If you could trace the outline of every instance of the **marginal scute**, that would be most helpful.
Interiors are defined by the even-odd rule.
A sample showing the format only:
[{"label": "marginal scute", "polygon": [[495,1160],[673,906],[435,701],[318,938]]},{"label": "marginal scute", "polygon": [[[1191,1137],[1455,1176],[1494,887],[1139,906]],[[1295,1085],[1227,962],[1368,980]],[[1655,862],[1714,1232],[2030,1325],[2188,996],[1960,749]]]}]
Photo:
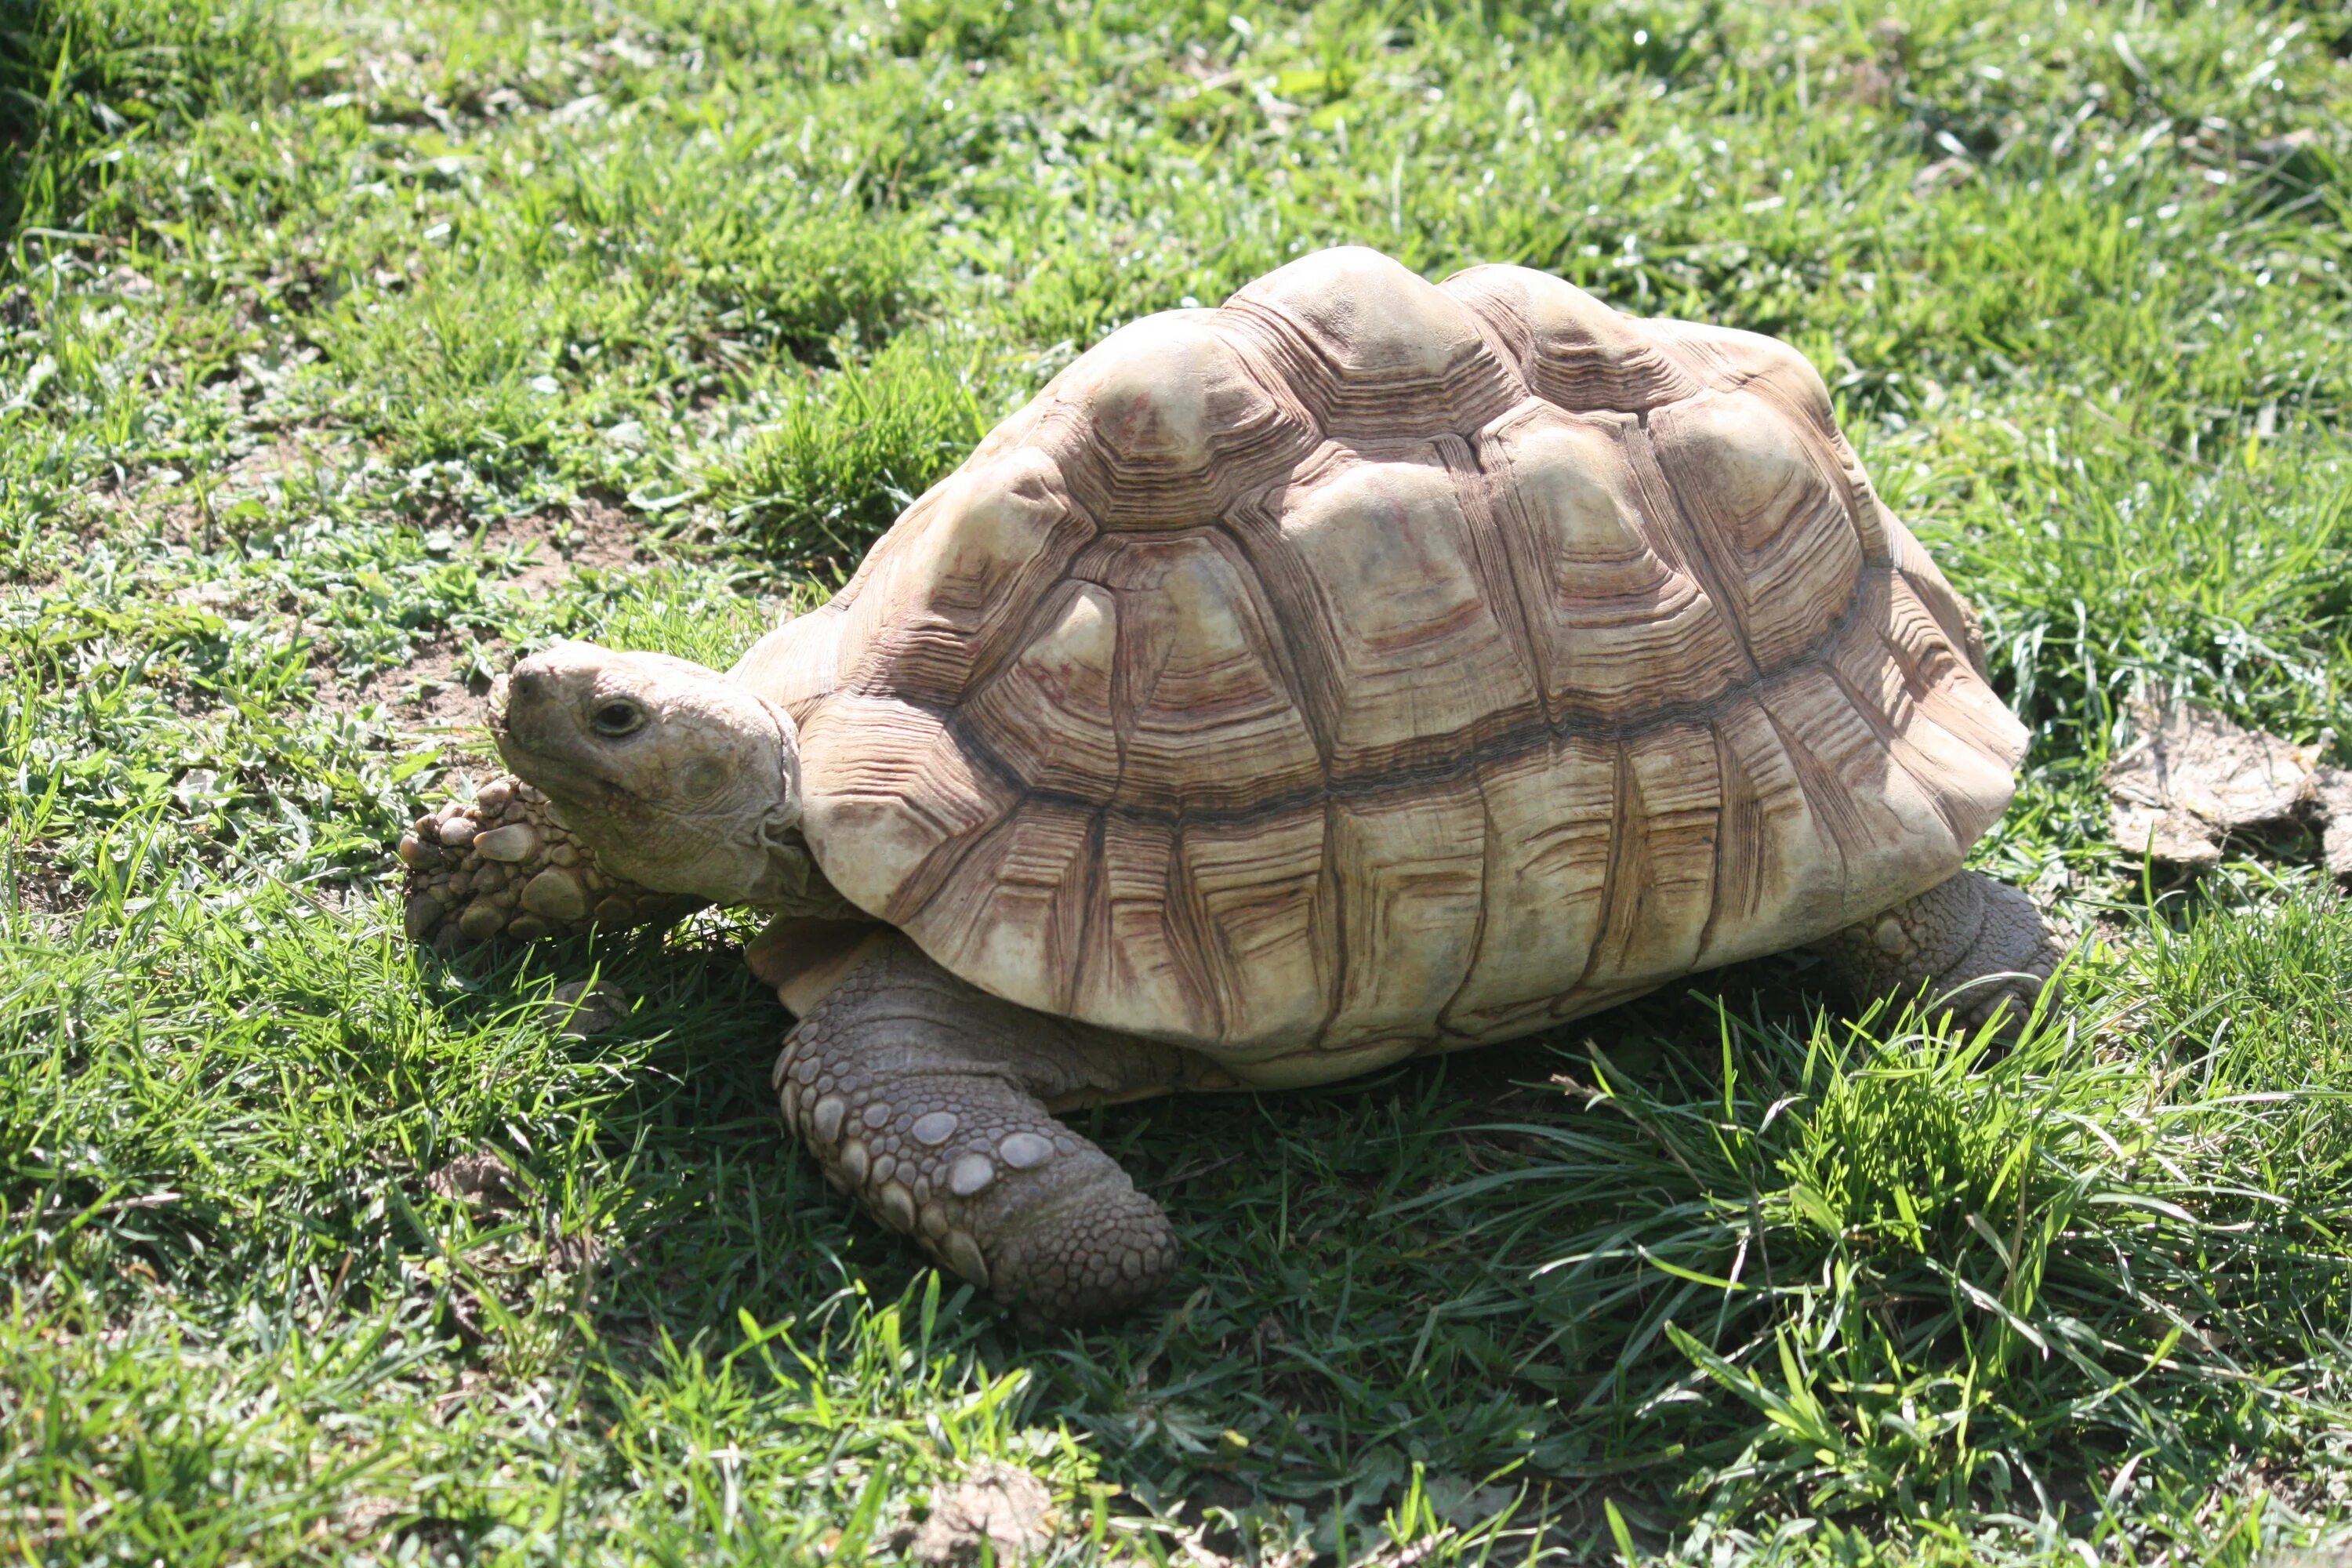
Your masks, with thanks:
[{"label": "marginal scute", "polygon": [[1845,916],[1843,868],[1837,846],[1815,819],[1792,762],[1761,701],[1750,693],[1727,702],[1713,721],[1722,795],[1712,910],[1694,964],[1705,968],[1757,957],[1786,947],[1789,931],[1832,928]]},{"label": "marginal scute", "polygon": [[[1437,1016],[1468,974],[1475,950],[1484,884],[1486,822],[1475,778],[1442,784],[1396,786],[1380,796],[1333,802],[1329,831],[1332,871],[1347,912],[1339,941],[1338,1008],[1318,1044],[1325,1051],[1435,1037]],[[1264,1079],[1265,1069],[1252,1068],[1253,1080]]]},{"label": "marginal scute", "polygon": [[1927,611],[1941,634],[1941,640],[1981,676],[1984,672],[1985,652],[1974,615],[1954,590],[1912,532],[1888,513],[1882,504],[1878,508],[1889,561],[1897,570],[1906,585]]},{"label": "marginal scute", "polygon": [[1096,813],[1054,801],[1034,798],[1023,802],[999,826],[971,842],[946,880],[918,910],[897,923],[944,965],[989,991],[1017,1003],[1054,1013],[1066,1013],[1084,953]]},{"label": "marginal scute", "polygon": [[806,833],[813,846],[856,847],[854,853],[819,853],[827,878],[845,898],[883,919],[900,924],[920,908],[959,848],[1003,819],[1017,796],[983,760],[950,733],[938,711],[887,699],[835,695],[814,711],[801,735]]},{"label": "marginal scute", "polygon": [[1107,811],[1087,903],[1087,920],[1093,933],[1079,964],[1069,1010],[1076,1016],[1124,1032],[1175,1040],[1223,1039],[1225,1035],[1188,901],[1177,895],[1176,832],[1166,823]]},{"label": "marginal scute", "polygon": [[1959,870],[1965,850],[1935,803],[1923,792],[1830,670],[1810,664],[1777,683],[1764,704],[1806,794],[1813,816],[1839,849],[1849,923],[1914,896]]},{"label": "marginal scute", "polygon": [[1714,733],[1704,722],[1681,721],[1658,725],[1623,742],[1620,772],[1619,842],[1613,846],[1609,893],[1591,963],[1580,984],[1611,988],[1657,984],[1693,968],[1713,904],[1722,788]]},{"label": "marginal scute", "polygon": [[1193,899],[1204,966],[1216,989],[1233,1058],[1284,1052],[1315,1033],[1328,1013],[1333,918],[1325,889],[1326,811],[1319,802],[1309,802],[1269,817],[1189,825],[1181,846],[1180,876]]},{"label": "marginal scute", "polygon": [[1506,1037],[1543,1023],[1553,994],[1585,968],[1599,931],[1616,826],[1617,742],[1569,732],[1540,746],[1497,758],[1480,766],[1476,784],[1486,824],[1484,853],[1485,919],[1471,968],[1439,1019],[1448,1039],[1467,1045]]},{"label": "marginal scute", "polygon": [[1869,620],[1891,658],[1898,664],[1912,692],[1938,723],[2007,772],[2023,760],[2030,734],[1976,671],[1968,653],[1965,631],[1956,639],[1923,588],[1941,588],[1949,602],[1957,604],[1939,575],[1926,580],[1908,568],[1890,574],[1885,620]]},{"label": "marginal scute", "polygon": [[[1967,844],[1980,837],[2005,810],[2013,788],[2006,736],[1971,735],[1989,718],[1959,694],[1979,683],[1960,680],[1958,661],[1948,650],[1928,641],[1933,622],[1898,574],[1879,571],[1866,574],[1863,624],[1836,644],[1831,664],[1859,712],[1879,732],[1894,759],[1935,807],[1957,843]],[[1939,680],[1920,678],[1939,653],[1948,664]]]},{"label": "marginal scute", "polygon": [[845,607],[837,599],[808,614],[793,617],[763,636],[730,668],[730,678],[801,721],[838,686],[838,626]]}]

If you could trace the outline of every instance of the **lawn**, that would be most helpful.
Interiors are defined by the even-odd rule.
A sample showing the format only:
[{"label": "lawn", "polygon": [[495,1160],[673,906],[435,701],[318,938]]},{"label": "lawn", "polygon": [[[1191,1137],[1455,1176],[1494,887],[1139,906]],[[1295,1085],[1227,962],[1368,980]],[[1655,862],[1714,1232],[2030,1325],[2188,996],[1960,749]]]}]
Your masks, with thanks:
[{"label": "lawn", "polygon": [[[2153,686],[2352,761],[2352,22],[2337,5],[2171,0],[1221,5],[1194,0],[426,0],[318,7],[206,0],[7,0],[0,5],[0,1555],[41,1563],[767,1563],[929,1555],[936,1489],[1018,1468],[1045,1485],[1054,1562],[2257,1563],[2352,1531],[2352,918],[2305,837],[2269,835],[2191,882],[2115,849],[2101,773]],[[1997,685],[2034,732],[2017,806],[1977,854],[2084,934],[2066,1005],[2008,1051],[1912,1016],[1853,1018],[1799,959],[1704,975],[1550,1037],[1288,1096],[1192,1098],[1089,1113],[1082,1121],[1174,1215],[1189,1262],[1164,1305],[1116,1330],[1025,1332],[849,1206],[783,1137],[767,1080],[785,1017],[740,968],[744,922],[708,915],[670,934],[431,958],[404,943],[391,843],[419,809],[491,777],[480,694],[518,653],[572,635],[726,661],[784,610],[822,602],[898,510],[1090,342],[1150,310],[1210,301],[1307,247],[1370,243],[1434,278],[1479,260],[1546,268],[1625,308],[1775,332],[1811,356],[1879,488],[1983,613]],[[583,1037],[551,992],[600,975],[634,1000],[613,1028]]]}]

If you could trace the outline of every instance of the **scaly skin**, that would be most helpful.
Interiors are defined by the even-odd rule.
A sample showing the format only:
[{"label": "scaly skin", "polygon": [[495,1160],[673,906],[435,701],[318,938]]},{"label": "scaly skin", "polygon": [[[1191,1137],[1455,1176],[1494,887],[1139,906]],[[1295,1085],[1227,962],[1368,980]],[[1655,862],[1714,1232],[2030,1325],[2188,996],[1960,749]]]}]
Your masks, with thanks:
[{"label": "scaly skin", "polygon": [[442,952],[501,936],[522,940],[589,930],[674,922],[704,904],[703,900],[648,890],[613,876],[597,865],[593,853],[558,821],[545,795],[520,780],[506,776],[485,786],[472,802],[451,802],[419,817],[398,848],[406,869],[406,935]]},{"label": "scaly skin", "polygon": [[1167,1217],[1109,1156],[1053,1118],[1047,1106],[1095,1103],[1216,1082],[1221,1077],[1207,1061],[1178,1048],[1090,1028],[992,998],[945,972],[901,936],[892,936],[824,996],[789,1035],[773,1076],[787,1121],[816,1154],[828,1177],[892,1228],[913,1237],[936,1261],[1036,1320],[1073,1325],[1115,1318],[1150,1299],[1173,1274],[1179,1249]]},{"label": "scaly skin", "polygon": [[1841,981],[1864,1004],[1884,997],[1904,1002],[1924,991],[1931,1001],[1947,996],[1962,1026],[1977,1028],[2005,1004],[2007,1026],[2012,1033],[2032,1009],[2063,957],[2065,941],[2020,889],[1974,872],[1963,872],[1929,890],[1814,945]]}]

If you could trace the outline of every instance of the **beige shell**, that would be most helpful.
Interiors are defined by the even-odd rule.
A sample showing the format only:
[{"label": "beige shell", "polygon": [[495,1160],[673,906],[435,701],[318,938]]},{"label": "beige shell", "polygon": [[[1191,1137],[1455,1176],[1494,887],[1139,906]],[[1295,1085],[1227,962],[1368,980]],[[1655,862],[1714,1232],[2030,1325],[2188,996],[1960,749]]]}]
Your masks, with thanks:
[{"label": "beige shell", "polygon": [[766,637],[735,673],[792,711],[800,724],[809,841],[835,887],[972,983],[1017,1003],[1209,1050],[1250,1082],[1321,1081],[1412,1053],[1524,1035],[1707,967],[1817,939],[1941,881],[2008,804],[2025,733],[1969,663],[1968,613],[1924,552],[1876,498],[1834,425],[1822,380],[1792,349],[1756,334],[1623,316],[1561,280],[1517,267],[1475,267],[1434,287],[1376,252],[1349,247],[1304,257],[1210,310],[1165,312],[1120,330],[1081,358],[904,514],[833,603]]}]

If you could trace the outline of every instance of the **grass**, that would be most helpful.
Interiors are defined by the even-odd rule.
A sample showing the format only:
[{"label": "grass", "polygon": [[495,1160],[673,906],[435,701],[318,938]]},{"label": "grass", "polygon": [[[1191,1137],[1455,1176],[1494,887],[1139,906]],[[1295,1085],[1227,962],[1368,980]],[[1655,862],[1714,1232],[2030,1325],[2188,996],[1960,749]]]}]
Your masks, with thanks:
[{"label": "grass", "polygon": [[[2099,779],[2131,692],[2159,682],[2346,759],[2352,709],[2352,28],[2334,5],[1972,0],[1258,5],[1058,0],[520,0],[314,7],[213,0],[0,3],[0,1552],[43,1563],[821,1562],[900,1554],[933,1489],[992,1458],[1047,1483],[1059,1562],[2255,1563],[2352,1531],[2352,911],[2309,864],[2240,854],[2196,887],[2167,887],[2110,849]],[[1308,1093],[1105,1110],[1088,1125],[1174,1213],[1191,1261],[1167,1307],[1114,1331],[1026,1337],[834,1196],[780,1133],[765,1076],[782,1026],[710,918],[667,939],[427,961],[403,944],[385,847],[417,806],[484,773],[475,689],[520,649],[581,634],[724,661],[786,604],[821,600],[900,506],[1092,340],[1145,311],[1223,294],[1297,250],[1370,242],[1434,275],[1482,259],[1546,267],[1622,305],[1775,331],[1814,358],[1877,482],[1983,611],[1998,682],[2035,733],[2019,805],[1979,853],[2089,931],[2067,1005],[2006,1053],[1906,1018],[1828,1012],[1801,961],[1712,974],[1556,1036]],[[572,1039],[547,994],[595,972],[637,998],[613,1034]],[[431,1173],[487,1149],[513,1184],[475,1202],[439,1195]]]}]

